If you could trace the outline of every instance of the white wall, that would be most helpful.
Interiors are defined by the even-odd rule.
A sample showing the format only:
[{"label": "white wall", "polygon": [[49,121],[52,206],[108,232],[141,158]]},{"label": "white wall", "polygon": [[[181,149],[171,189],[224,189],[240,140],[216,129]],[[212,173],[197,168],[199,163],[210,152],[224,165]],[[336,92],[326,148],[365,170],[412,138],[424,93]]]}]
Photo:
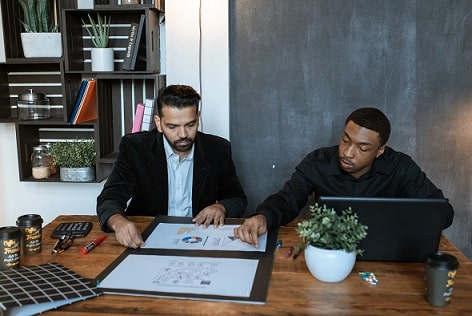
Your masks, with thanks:
[{"label": "white wall", "polygon": [[[193,85],[202,95],[202,131],[229,138],[229,100],[228,1],[216,0],[173,0],[166,2],[166,58],[167,84],[179,83]],[[15,129],[13,123],[0,123],[0,226],[13,225],[19,215],[27,213],[39,213],[46,223],[61,214],[95,214],[96,198],[104,184],[48,183],[19,182]],[[201,1],[202,32],[201,85],[199,70],[200,35],[199,26],[199,7]]]},{"label": "white wall", "polygon": [[[0,63],[6,62],[5,61],[5,45],[4,40],[3,25],[4,24],[0,23]],[[0,4],[0,22],[2,18],[2,13],[1,2]]]}]

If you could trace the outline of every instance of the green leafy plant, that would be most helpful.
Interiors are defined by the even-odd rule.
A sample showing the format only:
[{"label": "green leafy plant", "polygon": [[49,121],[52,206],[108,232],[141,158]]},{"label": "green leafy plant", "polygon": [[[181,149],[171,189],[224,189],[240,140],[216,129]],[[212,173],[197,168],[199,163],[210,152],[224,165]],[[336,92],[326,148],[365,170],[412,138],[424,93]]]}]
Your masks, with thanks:
[{"label": "green leafy plant", "polygon": [[64,142],[58,142],[52,143],[49,149],[49,152],[53,160],[53,165],[66,168],[74,168],[91,167],[95,165],[95,159],[96,155],[95,146],[95,142],[93,138],[88,139],[76,139]]},{"label": "green leafy plant", "polygon": [[363,250],[357,248],[360,241],[366,237],[368,227],[361,224],[358,220],[358,216],[354,213],[350,207],[338,213],[332,208],[328,208],[326,205],[320,206],[316,203],[310,206],[310,210],[312,218],[298,223],[297,232],[299,236],[303,238],[306,243],[316,247],[325,249],[342,250],[349,252],[355,252],[362,255]]},{"label": "green leafy plant", "polygon": [[102,17],[98,12],[97,15],[96,20],[88,13],[89,24],[82,19],[82,22],[91,38],[93,45],[98,48],[104,48],[108,47],[109,34],[110,24],[111,19],[110,16],[106,16]]},{"label": "green leafy plant", "polygon": [[20,21],[22,24],[26,32],[31,32],[35,33],[42,32],[58,32],[58,26],[54,24],[50,21],[50,15],[49,11],[50,7],[49,0],[18,0],[19,3],[23,11],[23,21]]}]

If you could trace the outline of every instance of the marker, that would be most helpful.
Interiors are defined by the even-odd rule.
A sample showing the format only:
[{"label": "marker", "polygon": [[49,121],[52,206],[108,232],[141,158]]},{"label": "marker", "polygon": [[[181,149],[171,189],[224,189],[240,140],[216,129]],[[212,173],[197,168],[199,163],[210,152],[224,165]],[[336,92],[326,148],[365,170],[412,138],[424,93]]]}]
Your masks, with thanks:
[{"label": "marker", "polygon": [[96,247],[101,243],[103,242],[103,240],[108,236],[104,235],[100,235],[95,241],[91,242],[85,246],[81,249],[81,253],[85,255],[86,254],[92,250]]}]

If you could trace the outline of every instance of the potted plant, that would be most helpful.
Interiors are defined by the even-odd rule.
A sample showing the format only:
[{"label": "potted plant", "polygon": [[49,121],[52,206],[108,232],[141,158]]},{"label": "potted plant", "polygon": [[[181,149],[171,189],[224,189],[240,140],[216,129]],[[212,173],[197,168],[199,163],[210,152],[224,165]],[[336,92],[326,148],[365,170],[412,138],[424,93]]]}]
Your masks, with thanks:
[{"label": "potted plant", "polygon": [[64,142],[57,142],[50,144],[49,153],[51,156],[53,165],[59,167],[60,177],[61,181],[76,182],[82,182],[93,181],[95,178],[95,157],[96,159],[95,143],[94,139],[78,139],[80,138]]},{"label": "potted plant", "polygon": [[363,250],[358,249],[359,242],[367,236],[367,226],[363,225],[359,222],[358,217],[350,207],[337,213],[336,210],[325,205],[321,206],[316,203],[310,206],[311,218],[298,223],[297,232],[306,244],[305,255],[305,259],[309,270],[315,278],[327,282],[338,282],[346,278],[352,270],[354,266],[357,253],[361,255]]},{"label": "potted plant", "polygon": [[21,33],[21,38],[24,56],[27,58],[38,57],[62,57],[62,48],[61,35],[58,31],[58,26],[56,21],[52,22],[50,16],[51,18],[50,9],[55,10],[51,6],[49,0],[18,0],[23,12],[23,19],[21,22],[25,31],[26,32]]},{"label": "potted plant", "polygon": [[86,30],[90,37],[94,47],[92,47],[91,52],[92,71],[114,71],[114,56],[113,48],[108,47],[110,26],[110,17],[106,16],[102,17],[98,12],[95,20],[89,13],[88,16],[89,23],[86,23],[82,18],[82,22]]}]

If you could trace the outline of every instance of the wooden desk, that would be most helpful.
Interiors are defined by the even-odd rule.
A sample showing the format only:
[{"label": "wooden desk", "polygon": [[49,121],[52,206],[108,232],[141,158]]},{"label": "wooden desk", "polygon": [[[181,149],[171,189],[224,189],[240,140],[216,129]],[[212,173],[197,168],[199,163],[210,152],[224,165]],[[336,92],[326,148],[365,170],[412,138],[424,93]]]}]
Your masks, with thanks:
[{"label": "wooden desk", "polygon": [[[354,270],[346,280],[338,283],[324,283],[317,280],[310,274],[306,267],[303,254],[295,260],[285,258],[286,251],[292,244],[300,242],[292,225],[280,228],[279,237],[283,242],[283,248],[276,251],[271,281],[266,304],[261,305],[234,303],[124,296],[106,294],[99,297],[65,306],[57,310],[47,312],[46,315],[73,315],[77,316],[94,314],[107,315],[127,314],[132,315],[212,315],[216,314],[223,315],[371,315],[464,315],[472,313],[472,263],[446,238],[441,239],[440,250],[453,254],[459,259],[460,265],[456,278],[452,301],[449,306],[441,308],[431,306],[424,300],[424,269],[422,263],[356,262]],[[94,278],[114,260],[125,249],[114,239],[114,234],[110,234],[102,244],[87,255],[80,255],[80,248],[101,234],[96,216],[60,216],[43,228],[43,248],[40,254],[21,257],[21,264],[27,266],[52,262],[57,262],[87,278]],[[65,252],[53,257],[50,252],[56,240],[49,237],[54,227],[61,222],[80,221],[91,221],[95,224],[89,235],[84,239],[76,239],[73,246]],[[375,286],[365,283],[357,274],[361,271],[374,272],[380,282]],[[153,218],[148,217],[130,217],[143,231]]]}]

